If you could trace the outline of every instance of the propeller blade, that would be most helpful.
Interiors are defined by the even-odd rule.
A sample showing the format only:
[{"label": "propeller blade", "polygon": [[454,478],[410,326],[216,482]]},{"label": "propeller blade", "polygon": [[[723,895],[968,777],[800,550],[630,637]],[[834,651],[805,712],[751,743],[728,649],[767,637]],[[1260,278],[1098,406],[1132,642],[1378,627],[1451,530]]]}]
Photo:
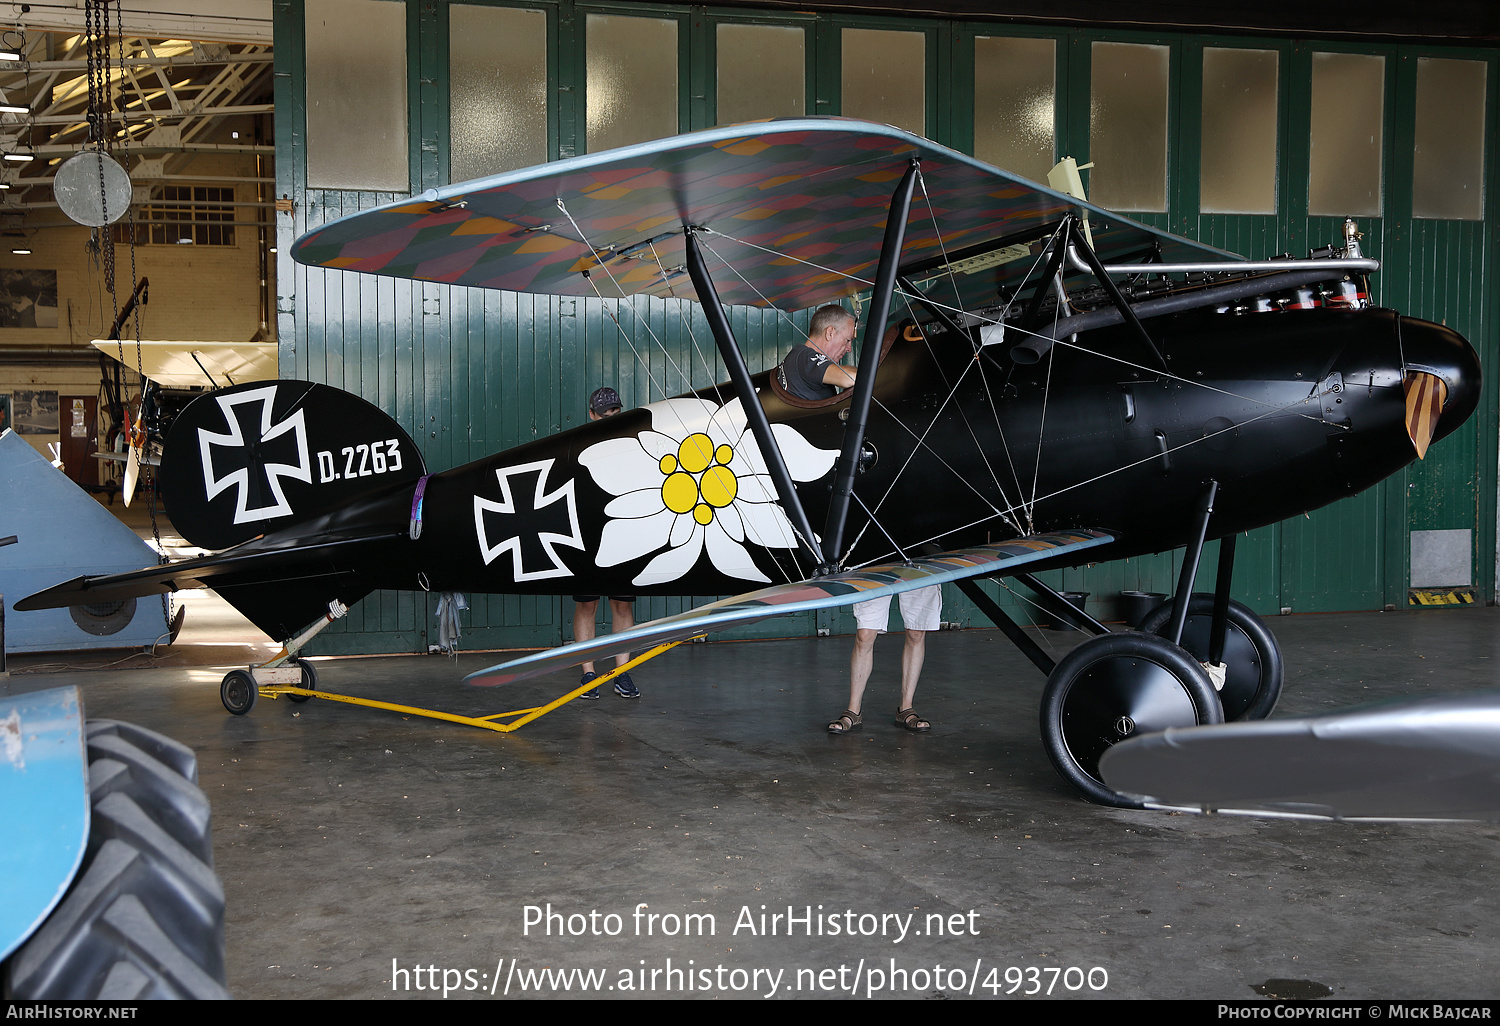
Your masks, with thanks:
[{"label": "propeller blade", "polygon": [[1393,819],[1500,820],[1500,691],[1489,691],[1383,703],[1305,719],[1269,720],[1171,729],[1126,740],[1108,750],[1098,763],[1104,779],[1111,789],[1142,797],[1151,806],[1274,816],[1346,819]]},{"label": "propeller blade", "polygon": [[140,463],[138,450],[133,446],[128,449],[124,478],[123,491],[123,499],[125,506],[129,507],[138,483]]},{"label": "propeller blade", "polygon": [[1407,373],[1404,381],[1406,397],[1406,427],[1419,459],[1423,459],[1434,435],[1446,399],[1447,385],[1440,377],[1426,372],[1413,371]]}]

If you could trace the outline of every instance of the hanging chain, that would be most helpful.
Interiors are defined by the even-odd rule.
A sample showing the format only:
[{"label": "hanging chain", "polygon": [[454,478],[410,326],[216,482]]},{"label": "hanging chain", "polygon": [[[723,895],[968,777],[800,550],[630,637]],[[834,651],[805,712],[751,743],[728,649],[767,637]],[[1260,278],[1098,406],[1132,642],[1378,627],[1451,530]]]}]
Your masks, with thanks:
[{"label": "hanging chain", "polygon": [[118,318],[119,300],[116,288],[115,260],[113,234],[109,228],[103,160],[112,147],[111,78],[108,51],[109,8],[107,0],[85,0],[86,36],[85,40],[88,87],[88,111],[87,118],[91,143],[98,155],[99,191],[103,224],[95,230],[94,238],[102,265],[105,287],[112,300],[113,320]]}]

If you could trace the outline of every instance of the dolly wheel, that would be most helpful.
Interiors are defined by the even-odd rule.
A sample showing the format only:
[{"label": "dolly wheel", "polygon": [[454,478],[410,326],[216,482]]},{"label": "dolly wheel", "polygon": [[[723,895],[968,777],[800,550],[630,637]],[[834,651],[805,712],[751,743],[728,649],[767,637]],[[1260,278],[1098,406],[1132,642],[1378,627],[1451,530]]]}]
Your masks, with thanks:
[{"label": "dolly wheel", "polygon": [[[313,691],[317,690],[317,673],[315,667],[308,660],[298,657],[291,661],[301,669],[301,682],[300,687],[306,690]],[[306,695],[288,694],[287,696],[291,702],[300,704],[309,701],[312,696]]]},{"label": "dolly wheel", "polygon": [[254,706],[258,697],[258,687],[253,676],[248,670],[235,669],[225,675],[221,684],[221,700],[225,708],[231,713],[237,715],[246,715]]}]

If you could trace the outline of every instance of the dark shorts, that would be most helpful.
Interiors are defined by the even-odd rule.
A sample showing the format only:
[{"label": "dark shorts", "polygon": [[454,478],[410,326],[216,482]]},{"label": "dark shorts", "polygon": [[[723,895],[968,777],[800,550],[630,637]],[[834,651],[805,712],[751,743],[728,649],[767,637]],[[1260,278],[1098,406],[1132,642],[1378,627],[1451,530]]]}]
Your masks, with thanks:
[{"label": "dark shorts", "polygon": [[[601,596],[595,595],[591,596],[573,595],[572,598],[575,603],[580,603],[597,602]],[[610,600],[631,603],[636,602],[636,596],[610,596]]]}]

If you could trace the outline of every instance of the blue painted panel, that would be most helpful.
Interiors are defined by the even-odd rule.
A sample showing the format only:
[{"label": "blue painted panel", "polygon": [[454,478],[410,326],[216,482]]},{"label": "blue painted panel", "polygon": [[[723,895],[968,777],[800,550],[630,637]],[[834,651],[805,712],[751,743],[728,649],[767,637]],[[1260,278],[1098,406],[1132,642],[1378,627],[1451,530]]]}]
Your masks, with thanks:
[{"label": "blue painted panel", "polygon": [[6,958],[38,927],[62,897],[80,866],[89,832],[90,815],[87,763],[82,731],[82,708],[76,687],[43,690],[0,702],[0,809],[4,809],[9,826],[5,844],[0,846],[0,961]]},{"label": "blue painted panel", "polygon": [[0,519],[0,536],[17,535],[17,544],[0,547],[0,592],[5,602],[5,647],[10,652],[60,651],[93,648],[143,647],[151,645],[169,631],[162,603],[154,599],[134,600],[134,616],[123,610],[116,616],[102,615],[108,611],[84,606],[96,615],[79,614],[92,630],[82,627],[68,608],[17,612],[13,604],[24,597],[81,575],[123,572],[157,564],[157,553],[11,430],[0,432],[0,495],[5,496],[4,514]]}]

